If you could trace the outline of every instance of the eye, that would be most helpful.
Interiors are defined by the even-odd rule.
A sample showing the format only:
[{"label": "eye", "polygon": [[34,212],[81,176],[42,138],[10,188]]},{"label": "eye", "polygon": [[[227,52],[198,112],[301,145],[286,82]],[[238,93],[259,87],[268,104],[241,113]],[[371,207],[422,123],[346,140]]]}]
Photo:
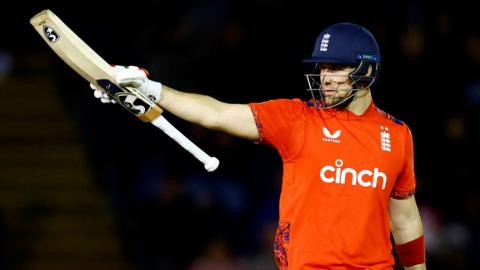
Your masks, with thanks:
[{"label": "eye", "polygon": [[319,66],[322,71],[324,70],[330,72],[342,71],[350,67],[348,65],[338,64],[322,64]]}]

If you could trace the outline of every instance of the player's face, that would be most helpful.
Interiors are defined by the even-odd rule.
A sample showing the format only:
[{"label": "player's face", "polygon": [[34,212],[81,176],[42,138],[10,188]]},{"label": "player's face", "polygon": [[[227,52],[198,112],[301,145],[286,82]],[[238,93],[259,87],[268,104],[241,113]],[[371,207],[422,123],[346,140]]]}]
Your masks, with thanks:
[{"label": "player's face", "polygon": [[320,67],[321,91],[322,91],[324,100],[324,105],[329,106],[337,104],[343,100],[351,94],[352,90],[352,81],[349,77],[349,74],[353,72],[355,68],[347,66],[336,65],[328,64],[322,64]]}]

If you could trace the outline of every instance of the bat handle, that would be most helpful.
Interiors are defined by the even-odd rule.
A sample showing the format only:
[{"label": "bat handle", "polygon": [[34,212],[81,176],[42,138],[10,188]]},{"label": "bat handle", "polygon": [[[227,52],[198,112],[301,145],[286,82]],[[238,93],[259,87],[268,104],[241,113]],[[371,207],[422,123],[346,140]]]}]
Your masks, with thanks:
[{"label": "bat handle", "polygon": [[157,127],[165,133],[174,140],[195,157],[204,164],[205,169],[210,172],[214,171],[218,168],[219,164],[219,160],[215,157],[211,157],[191,141],[179,131],[162,116],[161,115],[154,120],[150,122]]}]

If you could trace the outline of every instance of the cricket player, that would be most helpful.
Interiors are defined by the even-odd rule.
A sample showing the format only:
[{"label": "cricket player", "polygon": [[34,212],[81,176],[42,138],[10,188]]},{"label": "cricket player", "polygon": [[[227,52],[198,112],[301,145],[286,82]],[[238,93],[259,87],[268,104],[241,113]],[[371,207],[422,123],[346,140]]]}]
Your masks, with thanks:
[{"label": "cricket player", "polygon": [[[317,38],[312,56],[303,61],[312,66],[313,72],[306,77],[312,97],[308,102],[297,99],[281,99],[249,104],[228,104],[208,96],[178,91],[147,78],[146,73],[137,67],[116,66],[116,83],[135,87],[154,100],[164,109],[183,119],[199,125],[253,141],[268,144],[275,148],[283,161],[283,180],[280,200],[278,229],[274,241],[274,253],[279,270],[350,269],[393,269],[394,259],[392,248],[396,250],[399,258],[405,269],[426,269],[425,246],[423,227],[414,196],[416,181],[414,171],[414,156],[412,136],[407,124],[377,108],[372,99],[371,87],[379,76],[380,54],[378,45],[372,34],[362,26],[350,23],[338,23],[330,26],[323,30]],[[105,102],[113,102],[102,91],[93,87],[95,96]],[[389,239],[393,234],[394,244]]]}]

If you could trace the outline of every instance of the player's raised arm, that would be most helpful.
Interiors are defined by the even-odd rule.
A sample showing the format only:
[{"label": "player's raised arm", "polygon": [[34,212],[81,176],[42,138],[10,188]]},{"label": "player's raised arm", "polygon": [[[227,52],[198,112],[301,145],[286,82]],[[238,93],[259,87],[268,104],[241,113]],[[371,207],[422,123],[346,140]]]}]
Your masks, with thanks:
[{"label": "player's raised arm", "polygon": [[[30,19],[31,24],[55,53],[68,65],[86,80],[90,82],[90,86],[95,90],[94,95],[105,103],[115,100],[125,108],[144,122],[150,122],[174,140],[204,164],[206,171],[213,171],[219,166],[219,160],[210,156],[192,142],[172,125],[161,114],[162,110],[153,100],[159,100],[162,87],[160,83],[146,79],[146,73],[135,67],[129,69],[120,66],[114,67],[110,65],[69,28],[63,21],[50,10],[46,9],[41,11]],[[142,93],[128,84],[143,88],[146,92]],[[128,70],[123,79],[120,75],[121,70]],[[119,86],[113,81],[122,81],[123,85]]]},{"label": "player's raised arm", "polygon": [[166,110],[187,121],[201,125],[207,128],[223,131],[232,135],[251,140],[257,140],[259,135],[253,115],[249,106],[245,104],[233,104],[221,102],[209,96],[178,91],[168,87],[164,87],[162,94],[162,98],[158,104]]},{"label": "player's raised arm", "polygon": [[[259,135],[253,114],[249,106],[245,104],[233,104],[222,102],[209,96],[198,94],[182,92],[153,81],[147,78],[146,71],[133,66],[126,67],[120,66],[116,66],[116,84],[131,86],[136,88],[152,100],[159,104],[163,108],[176,116],[185,120],[205,127],[211,129],[222,131],[235,136],[251,140],[259,140]],[[102,99],[102,102],[108,102],[108,97],[102,95],[100,90],[94,88],[95,92],[95,97]]]}]

